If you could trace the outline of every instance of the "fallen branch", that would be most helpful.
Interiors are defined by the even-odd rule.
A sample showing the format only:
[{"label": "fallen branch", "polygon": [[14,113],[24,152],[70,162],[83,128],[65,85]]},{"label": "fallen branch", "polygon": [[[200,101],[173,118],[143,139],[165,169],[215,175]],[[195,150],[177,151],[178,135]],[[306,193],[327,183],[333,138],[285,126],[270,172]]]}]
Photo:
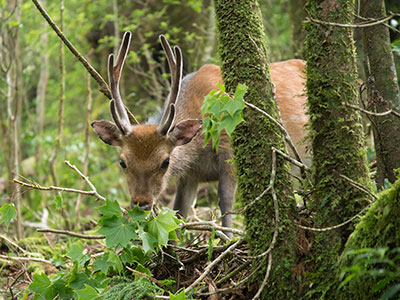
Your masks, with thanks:
[{"label": "fallen branch", "polygon": [[29,262],[29,261],[45,263],[48,264],[53,265],[53,263],[47,260],[38,258],[28,257],[15,257],[3,255],[0,254],[0,259],[11,260],[17,261],[20,262]]},{"label": "fallen branch", "polygon": [[202,274],[188,287],[184,290],[185,294],[186,294],[190,291],[196,286],[210,273],[214,266],[216,266],[223,258],[229,254],[244,241],[242,238],[227,248],[225,251],[207,266]]},{"label": "fallen branch", "polygon": [[266,284],[268,280],[271,269],[272,263],[272,255],[273,254],[269,253],[268,260],[268,262],[266,274],[262,283],[256,294],[252,299],[253,300],[254,300],[258,299],[262,292],[265,287]]},{"label": "fallen branch", "polygon": [[218,230],[226,232],[231,232],[240,235],[244,235],[243,231],[238,229],[225,227],[219,226],[213,222],[207,221],[203,221],[199,222],[195,222],[183,223],[180,226],[181,229],[202,230],[207,230],[209,231],[214,230]]},{"label": "fallen branch", "polygon": [[44,233],[48,232],[52,233],[61,234],[67,235],[84,239],[103,239],[106,237],[102,235],[89,235],[81,234],[73,232],[66,230],[47,229],[38,229],[37,232],[41,232]]}]

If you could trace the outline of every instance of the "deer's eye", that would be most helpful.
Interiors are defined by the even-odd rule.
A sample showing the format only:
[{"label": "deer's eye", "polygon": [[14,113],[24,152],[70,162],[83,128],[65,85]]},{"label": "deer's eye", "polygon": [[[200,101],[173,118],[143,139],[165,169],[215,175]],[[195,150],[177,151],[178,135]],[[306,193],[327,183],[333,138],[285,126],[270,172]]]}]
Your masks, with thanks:
[{"label": "deer's eye", "polygon": [[164,160],[161,165],[161,169],[165,169],[164,170],[168,168],[170,160],[168,159],[170,158],[168,158]]},{"label": "deer's eye", "polygon": [[120,163],[121,167],[125,169],[126,167],[127,169],[127,166],[123,159],[120,159]]}]

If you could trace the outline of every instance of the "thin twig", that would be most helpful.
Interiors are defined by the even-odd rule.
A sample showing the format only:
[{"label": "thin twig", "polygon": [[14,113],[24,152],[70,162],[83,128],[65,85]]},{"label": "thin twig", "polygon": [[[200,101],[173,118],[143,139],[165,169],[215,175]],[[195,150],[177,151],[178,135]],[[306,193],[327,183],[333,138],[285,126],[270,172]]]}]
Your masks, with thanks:
[{"label": "thin twig", "polygon": [[190,291],[196,286],[211,272],[212,268],[218,264],[223,258],[229,254],[245,240],[241,239],[234,243],[230,246],[223,252],[212,262],[207,266],[202,274],[188,287],[184,290],[185,294],[186,294]]},{"label": "thin twig", "polygon": [[315,19],[309,16],[308,16],[304,22],[305,23],[309,23],[310,21],[314,23],[325,25],[341,27],[350,28],[362,28],[369,27],[381,24],[386,22],[394,17],[396,17],[400,16],[400,14],[392,14],[388,16],[379,20],[375,20],[371,22],[356,24],[345,24],[332,22],[328,22],[320,20]]},{"label": "thin twig", "polygon": [[397,117],[400,118],[400,113],[391,109],[387,111],[378,113],[369,111],[354,105],[349,104],[345,103],[344,104],[345,106],[358,110],[368,115],[370,115],[380,117],[385,116],[391,114],[392,114]]},{"label": "thin twig", "polygon": [[283,125],[278,121],[266,112],[263,110],[252,104],[245,101],[244,100],[245,105],[261,113],[274,123],[279,129],[284,136],[285,140],[289,146],[292,150],[296,158],[299,162],[303,163],[298,151],[293,142],[289,134]]},{"label": "thin twig", "polygon": [[44,187],[36,183],[32,184],[27,183],[21,181],[17,179],[13,179],[13,183],[14,182],[20,185],[34,189],[48,191],[52,190],[57,191],[66,192],[77,193],[81,193],[85,195],[93,196],[101,200],[105,201],[105,198],[93,191],[86,191],[70,188],[65,188],[56,186],[52,186]]},{"label": "thin twig", "polygon": [[89,235],[81,234],[66,230],[47,229],[38,229],[37,232],[43,232],[43,233],[47,232],[66,235],[80,238],[85,239],[103,239],[106,237],[102,235]]},{"label": "thin twig", "polygon": [[274,149],[272,149],[272,165],[271,176],[269,185],[270,187],[273,200],[274,207],[275,213],[275,225],[274,232],[271,243],[267,250],[260,254],[255,256],[248,256],[245,258],[252,259],[257,259],[265,256],[270,253],[273,249],[276,243],[279,231],[279,208],[278,203],[277,196],[275,192],[274,185],[276,174],[276,153]]},{"label": "thin twig", "polygon": [[38,258],[26,257],[15,257],[3,255],[0,254],[0,259],[10,260],[14,260],[19,262],[23,262],[23,261],[27,262],[31,261],[35,262],[39,262],[48,264],[53,265],[53,263],[47,260]]},{"label": "thin twig", "polygon": [[298,227],[302,229],[311,231],[320,232],[324,232],[336,229],[341,227],[349,223],[358,217],[372,205],[372,203],[371,203],[365,207],[358,213],[349,219],[344,222],[330,227],[320,228],[307,227],[299,224],[294,224]]},{"label": "thin twig", "polygon": [[251,299],[254,300],[258,299],[262,292],[265,287],[266,284],[268,280],[271,269],[272,263],[272,255],[273,254],[269,253],[268,260],[267,270],[263,281],[255,296]]},{"label": "thin twig", "polygon": [[1,234],[0,233],[0,238],[4,240],[19,250],[24,253],[29,253],[29,252],[25,250],[13,241],[8,238],[5,236]]},{"label": "thin twig", "polygon": [[138,271],[133,269],[128,266],[125,266],[126,268],[127,269],[136,275],[142,276],[147,278],[151,281],[156,284],[160,287],[164,289],[166,288],[166,286],[158,280],[154,278],[149,275]]},{"label": "thin twig", "polygon": [[219,226],[213,222],[207,221],[202,221],[200,222],[193,222],[183,223],[180,225],[181,229],[205,230],[220,230],[226,232],[231,232],[240,235],[244,235],[243,231],[238,229],[225,227]]},{"label": "thin twig", "polygon": [[45,10],[40,4],[37,0],[32,0],[32,1],[50,26],[56,33],[64,43],[75,56],[79,60],[92,76],[100,86],[100,90],[107,98],[111,99],[111,93],[109,89],[107,84],[102,77],[91,65],[79,52],[68,39],[54,22]]},{"label": "thin twig", "polygon": [[75,165],[73,165],[68,161],[64,161],[65,164],[79,174],[84,181],[88,184],[92,192],[95,196],[97,198],[104,201],[106,200],[104,197],[99,194],[98,193],[96,188],[93,184],[89,179],[89,177],[84,175]]},{"label": "thin twig", "polygon": [[370,191],[365,187],[359,183],[342,174],[338,174],[338,176],[344,179],[349,182],[352,186],[365,193],[372,197],[373,199],[377,200],[378,198],[377,196]]}]

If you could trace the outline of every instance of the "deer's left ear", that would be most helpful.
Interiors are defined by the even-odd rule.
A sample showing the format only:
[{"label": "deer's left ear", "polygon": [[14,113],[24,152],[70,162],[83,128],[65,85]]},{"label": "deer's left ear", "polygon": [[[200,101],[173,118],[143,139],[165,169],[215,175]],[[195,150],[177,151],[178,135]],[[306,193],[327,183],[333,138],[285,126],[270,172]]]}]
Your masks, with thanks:
[{"label": "deer's left ear", "polygon": [[178,123],[169,131],[168,136],[169,140],[176,146],[180,146],[189,143],[196,135],[202,127],[202,120],[196,119],[186,119]]}]

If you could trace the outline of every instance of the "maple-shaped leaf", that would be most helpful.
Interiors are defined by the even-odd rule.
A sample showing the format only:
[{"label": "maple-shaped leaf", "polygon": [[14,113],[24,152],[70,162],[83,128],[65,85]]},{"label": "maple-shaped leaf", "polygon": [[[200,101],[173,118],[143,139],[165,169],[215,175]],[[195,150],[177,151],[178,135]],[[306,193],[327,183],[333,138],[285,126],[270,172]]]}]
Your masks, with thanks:
[{"label": "maple-shaped leaf", "polygon": [[112,215],[114,216],[104,216],[98,221],[101,227],[98,231],[98,233],[103,234],[106,238],[106,245],[109,247],[114,247],[119,244],[124,247],[127,246],[130,240],[137,240],[138,237],[135,231],[136,227],[133,225],[128,223],[127,219],[123,216],[118,216]]},{"label": "maple-shaped leaf", "polygon": [[117,200],[113,201],[106,199],[105,205],[100,207],[99,208],[100,213],[104,215],[104,216],[117,215],[121,214],[122,212]]}]

